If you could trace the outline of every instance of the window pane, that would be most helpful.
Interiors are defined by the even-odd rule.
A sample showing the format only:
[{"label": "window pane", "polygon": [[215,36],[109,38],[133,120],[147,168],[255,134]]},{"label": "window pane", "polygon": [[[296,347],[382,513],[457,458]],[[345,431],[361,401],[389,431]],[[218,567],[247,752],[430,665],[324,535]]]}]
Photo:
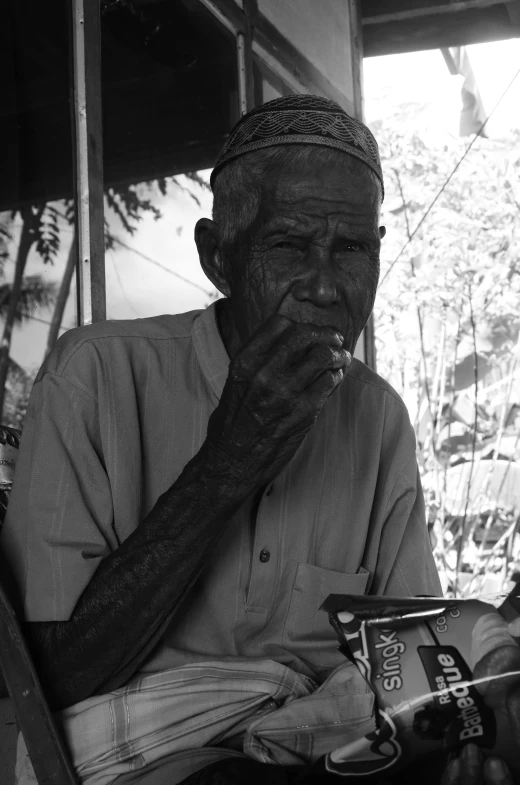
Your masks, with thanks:
[{"label": "window pane", "polygon": [[209,171],[237,116],[236,55],[235,39],[207,12],[199,6],[165,1],[127,4],[106,3],[102,16],[102,63],[105,193],[107,317],[119,319],[179,312],[204,307],[217,294],[200,269],[193,239],[193,227],[200,216],[211,216],[211,193],[207,186]]}]

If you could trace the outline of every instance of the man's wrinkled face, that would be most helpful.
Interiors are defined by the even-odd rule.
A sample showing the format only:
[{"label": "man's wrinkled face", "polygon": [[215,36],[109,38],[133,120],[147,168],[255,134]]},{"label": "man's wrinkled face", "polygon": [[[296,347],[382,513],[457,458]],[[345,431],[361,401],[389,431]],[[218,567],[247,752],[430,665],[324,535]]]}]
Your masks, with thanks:
[{"label": "man's wrinkled face", "polygon": [[231,298],[229,305],[234,324],[242,342],[248,339],[265,320],[277,312],[296,321],[333,327],[344,335],[344,347],[352,352],[373,307],[379,274],[380,237],[385,233],[378,227],[380,191],[365,165],[340,154],[335,162],[325,166],[312,163],[296,171],[282,171],[264,190],[259,214],[251,231],[232,261],[229,279]]}]

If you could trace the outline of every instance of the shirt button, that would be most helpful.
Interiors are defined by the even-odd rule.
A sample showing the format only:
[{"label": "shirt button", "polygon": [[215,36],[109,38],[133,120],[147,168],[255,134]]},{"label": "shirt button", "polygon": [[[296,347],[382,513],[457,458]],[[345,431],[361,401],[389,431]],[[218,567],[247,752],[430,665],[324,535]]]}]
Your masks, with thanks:
[{"label": "shirt button", "polygon": [[260,560],[263,564],[264,563],[268,562],[270,558],[270,552],[265,548],[263,548],[260,554]]},{"label": "shirt button", "polygon": [[272,484],[267,488],[266,495],[266,496],[270,496],[273,492],[274,488],[274,485]]}]

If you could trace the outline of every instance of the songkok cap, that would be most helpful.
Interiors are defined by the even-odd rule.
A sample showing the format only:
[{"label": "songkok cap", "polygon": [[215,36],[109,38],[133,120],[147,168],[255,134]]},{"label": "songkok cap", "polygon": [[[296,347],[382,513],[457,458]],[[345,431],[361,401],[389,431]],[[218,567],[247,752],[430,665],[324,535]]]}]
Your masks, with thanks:
[{"label": "songkok cap", "polygon": [[310,95],[292,95],[270,101],[254,109],[243,116],[233,128],[228,139],[217,160],[210,179],[213,188],[216,176],[227,163],[244,154],[260,149],[288,144],[310,144],[333,148],[355,157],[371,168],[380,180],[384,197],[384,185],[377,141],[366,125],[346,113],[337,102],[318,96]]}]

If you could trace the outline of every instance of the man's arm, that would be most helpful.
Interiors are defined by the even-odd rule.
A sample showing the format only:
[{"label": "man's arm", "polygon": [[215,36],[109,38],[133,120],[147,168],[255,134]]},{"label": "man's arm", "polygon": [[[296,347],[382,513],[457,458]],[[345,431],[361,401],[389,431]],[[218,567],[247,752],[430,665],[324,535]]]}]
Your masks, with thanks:
[{"label": "man's arm", "polygon": [[160,498],[151,512],[138,528],[112,553],[103,560],[79,600],[69,621],[27,623],[27,635],[45,691],[53,708],[64,708],[99,692],[105,682],[126,671],[132,662],[140,665],[140,652],[150,650],[146,645],[157,637],[157,632],[180,605],[183,598],[194,584],[225,526],[244,499],[244,489],[235,493],[224,487],[217,473],[212,478],[209,468],[199,458],[191,461],[175,484]]},{"label": "man's arm", "polygon": [[341,338],[331,329],[298,324],[278,315],[265,324],[233,361],[220,403],[210,419],[205,443],[170,489],[161,496],[148,516],[117,550],[103,560],[77,603],[69,621],[28,623],[27,633],[42,680],[54,708],[62,708],[82,700],[103,689],[103,685],[125,672],[127,680],[146,658],[159,630],[169,621],[197,579],[233,513],[254,490],[271,480],[289,460],[311,427],[325,401],[343,379],[344,370],[351,358],[341,347]]}]

